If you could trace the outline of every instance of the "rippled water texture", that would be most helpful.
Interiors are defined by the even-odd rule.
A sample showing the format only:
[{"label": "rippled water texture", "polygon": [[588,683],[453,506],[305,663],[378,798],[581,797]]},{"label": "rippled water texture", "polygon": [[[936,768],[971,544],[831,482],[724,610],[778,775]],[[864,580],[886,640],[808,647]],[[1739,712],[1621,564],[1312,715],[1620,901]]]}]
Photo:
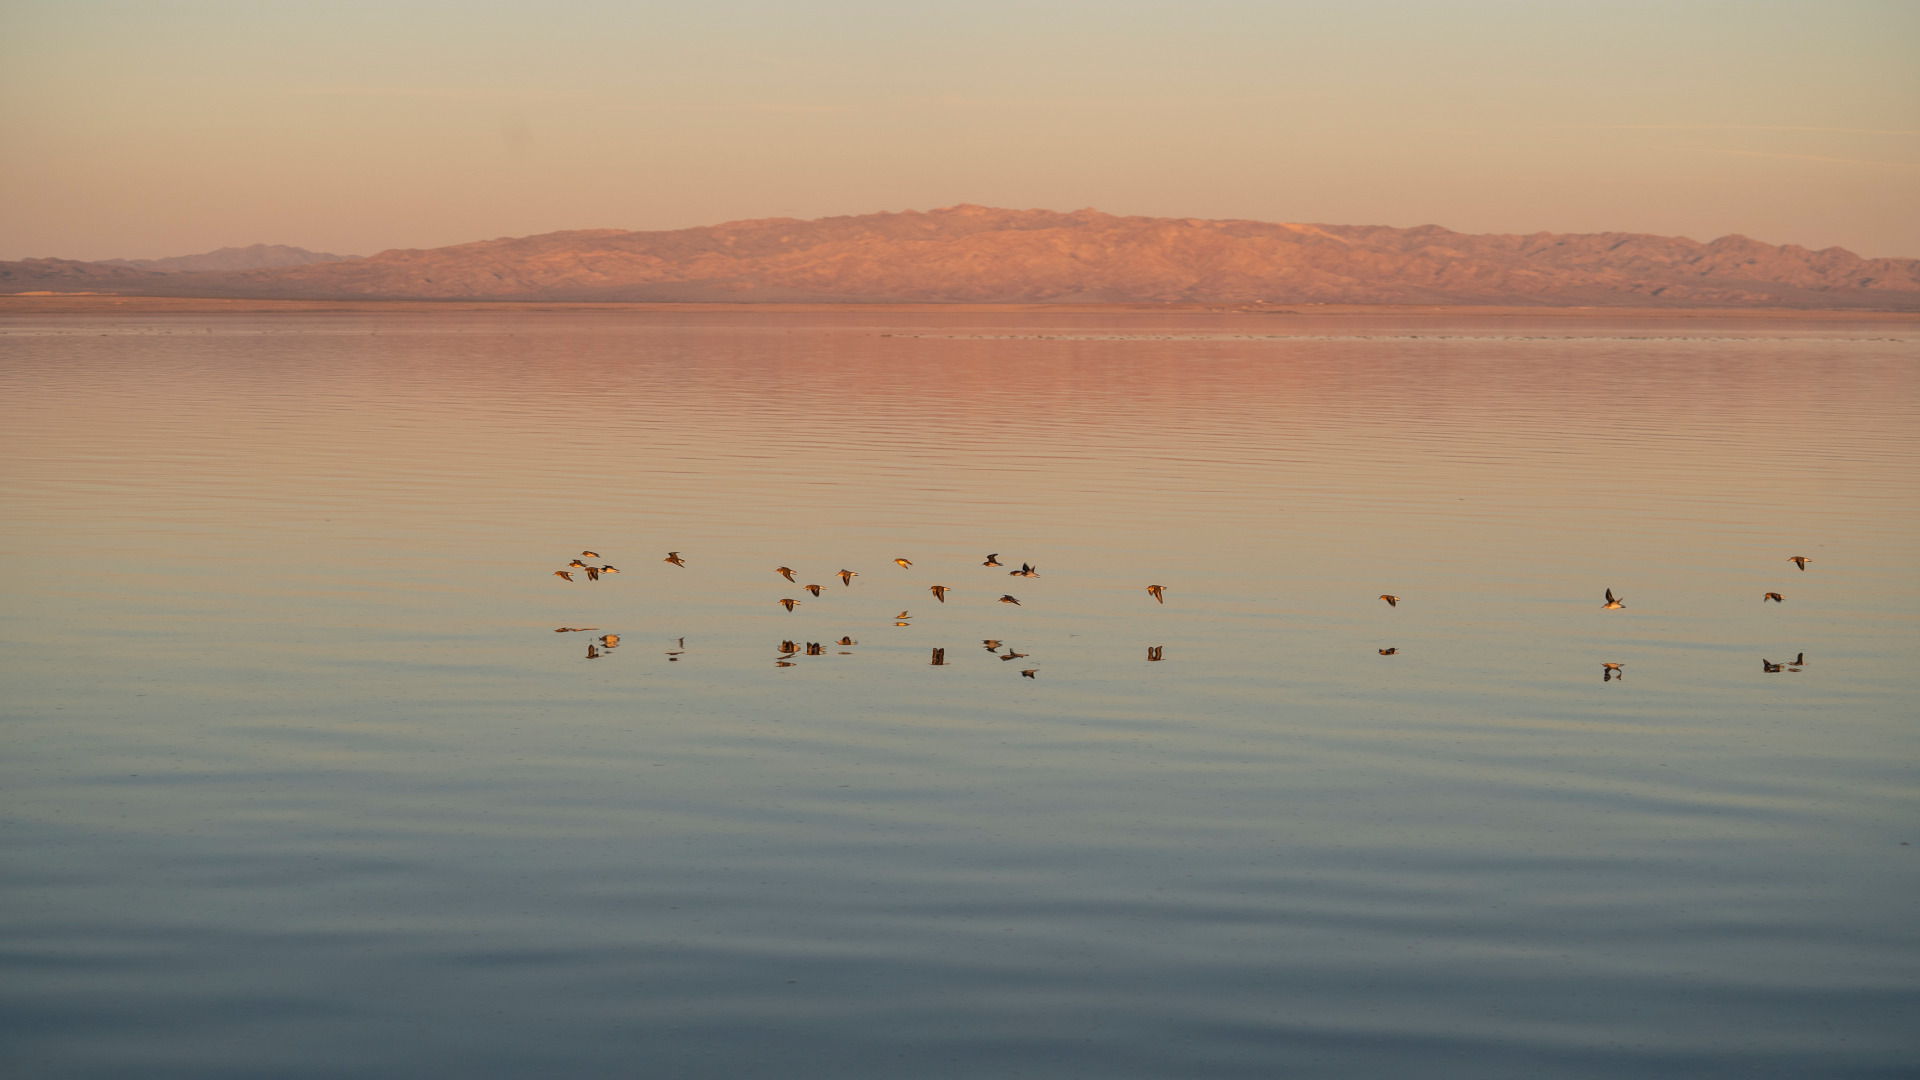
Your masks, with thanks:
[{"label": "rippled water texture", "polygon": [[[1920,1019],[1915,618],[1920,589],[1920,329],[1914,323],[1034,314],[607,312],[14,316],[4,321],[5,721],[0,1062],[12,1076],[93,1077],[1849,1077],[1913,1075]],[[594,582],[552,576],[584,549],[623,571]]]}]

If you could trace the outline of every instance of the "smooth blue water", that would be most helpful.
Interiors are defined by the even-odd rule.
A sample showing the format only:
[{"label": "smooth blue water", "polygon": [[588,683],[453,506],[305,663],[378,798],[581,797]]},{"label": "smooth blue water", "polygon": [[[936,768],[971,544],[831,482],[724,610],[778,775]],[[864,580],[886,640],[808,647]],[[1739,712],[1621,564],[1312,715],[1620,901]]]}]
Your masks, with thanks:
[{"label": "smooth blue water", "polygon": [[[2,321],[5,756],[0,765],[0,1066],[33,1077],[1013,1076],[1852,1077],[1912,1075],[1920,1065],[1915,652],[1920,589],[1920,334],[1912,322],[1310,319],[1191,314],[603,312],[9,316]],[[586,548],[623,571],[594,584],[550,576]],[[1030,580],[979,565],[988,552],[1042,571]],[[783,640],[824,646],[780,665]]]}]

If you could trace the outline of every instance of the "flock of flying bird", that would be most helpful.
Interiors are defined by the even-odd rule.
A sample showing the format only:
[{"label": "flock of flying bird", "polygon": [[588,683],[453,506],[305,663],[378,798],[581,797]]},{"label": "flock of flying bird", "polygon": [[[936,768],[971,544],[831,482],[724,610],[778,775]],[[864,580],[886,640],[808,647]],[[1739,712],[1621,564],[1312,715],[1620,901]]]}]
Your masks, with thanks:
[{"label": "flock of flying bird", "polygon": [[[602,575],[621,572],[611,565],[592,565],[581,560],[602,558],[590,549],[571,561],[567,570],[554,571],[554,575],[572,583],[574,571],[584,572],[590,581],[598,581]],[[587,657],[594,660],[620,644],[618,634],[606,634],[589,644]],[[1795,660],[1776,663],[1762,658],[1763,672],[1800,671],[1805,666],[1804,651]],[[800,646],[790,639],[781,642],[777,666],[792,667],[792,658],[800,654]],[[1603,682],[1624,677],[1623,662],[1603,662]],[[1603,610],[1625,609],[1623,599],[1615,596],[1610,587],[1604,591]],[[1039,578],[1037,569],[1024,561],[1019,569],[1008,571],[1010,577]],[[929,586],[931,596],[944,605],[951,587],[938,584]],[[1153,583],[1144,589],[1157,603],[1164,604],[1165,586]],[[930,664],[945,667],[945,648],[933,648]],[[663,561],[684,568],[687,561],[676,551],[667,553]],[[1162,661],[1164,646],[1148,646],[1148,662]],[[780,566],[773,569],[790,583],[797,583],[792,567]],[[805,643],[806,655],[824,655],[824,644],[816,642]],[[983,639],[986,650],[997,655],[1004,642],[997,639]],[[836,573],[846,587],[859,572],[843,568]],[[1784,603],[1784,595],[1775,591],[1764,592],[1762,602]],[[789,597],[774,601],[790,612],[803,601]],[[1803,573],[1811,558],[1797,555],[1787,558]],[[910,612],[903,610],[895,618],[895,626],[911,626]],[[667,653],[670,660],[678,660],[685,650],[685,638],[679,638],[678,648]],[[1007,654],[999,657],[1003,662],[1027,657],[1006,645]],[[811,583],[801,587],[815,598],[821,597],[823,586]],[[1002,567],[997,553],[987,554],[983,567]],[[1402,598],[1392,594],[1380,594],[1379,599],[1396,608]],[[1021,602],[1011,594],[1002,594],[997,602],[1019,606]],[[559,627],[556,633],[589,632],[598,628]],[[894,563],[904,569],[912,569],[913,561],[906,558],[895,558]],[[1381,656],[1398,655],[1396,646],[1377,650]],[[1023,677],[1036,678],[1038,668],[1025,668],[1020,673]],[[842,637],[836,644],[846,647],[858,644],[851,637]]]}]

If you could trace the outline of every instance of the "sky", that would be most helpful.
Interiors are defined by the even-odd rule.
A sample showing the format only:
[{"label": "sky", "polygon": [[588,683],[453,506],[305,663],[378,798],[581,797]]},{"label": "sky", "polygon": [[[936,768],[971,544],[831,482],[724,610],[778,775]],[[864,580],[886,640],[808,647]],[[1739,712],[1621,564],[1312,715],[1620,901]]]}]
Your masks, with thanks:
[{"label": "sky", "polygon": [[864,2],[297,2],[0,0],[0,257],[152,258],[267,241],[350,255],[578,228],[666,229],[769,216],[813,217],[970,204],[1163,216],[1406,226],[1436,224],[1467,232],[1645,232],[1708,239],[1729,233],[1877,256],[1920,256],[1920,3],[1884,2],[1441,3],[1436,0],[900,3]]}]

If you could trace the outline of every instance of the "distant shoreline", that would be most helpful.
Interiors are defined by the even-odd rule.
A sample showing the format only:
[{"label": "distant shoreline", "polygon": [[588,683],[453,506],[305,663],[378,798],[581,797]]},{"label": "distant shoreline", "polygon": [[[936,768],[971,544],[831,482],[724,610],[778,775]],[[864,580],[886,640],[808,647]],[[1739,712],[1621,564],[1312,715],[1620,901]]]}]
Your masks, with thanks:
[{"label": "distant shoreline", "polygon": [[1920,312],[1861,308],[1549,306],[1474,305],[1245,304],[1120,302],[1116,303],[780,303],[593,301],[401,300],[295,300],[192,298],[75,293],[0,294],[0,316],[75,314],[181,315],[307,313],[422,314],[481,313],[803,313],[856,312],[900,314],[1108,314],[1231,315],[1277,318],[1368,317],[1372,318],[1457,317],[1492,318],[1727,320],[1772,321],[1920,322]]}]

